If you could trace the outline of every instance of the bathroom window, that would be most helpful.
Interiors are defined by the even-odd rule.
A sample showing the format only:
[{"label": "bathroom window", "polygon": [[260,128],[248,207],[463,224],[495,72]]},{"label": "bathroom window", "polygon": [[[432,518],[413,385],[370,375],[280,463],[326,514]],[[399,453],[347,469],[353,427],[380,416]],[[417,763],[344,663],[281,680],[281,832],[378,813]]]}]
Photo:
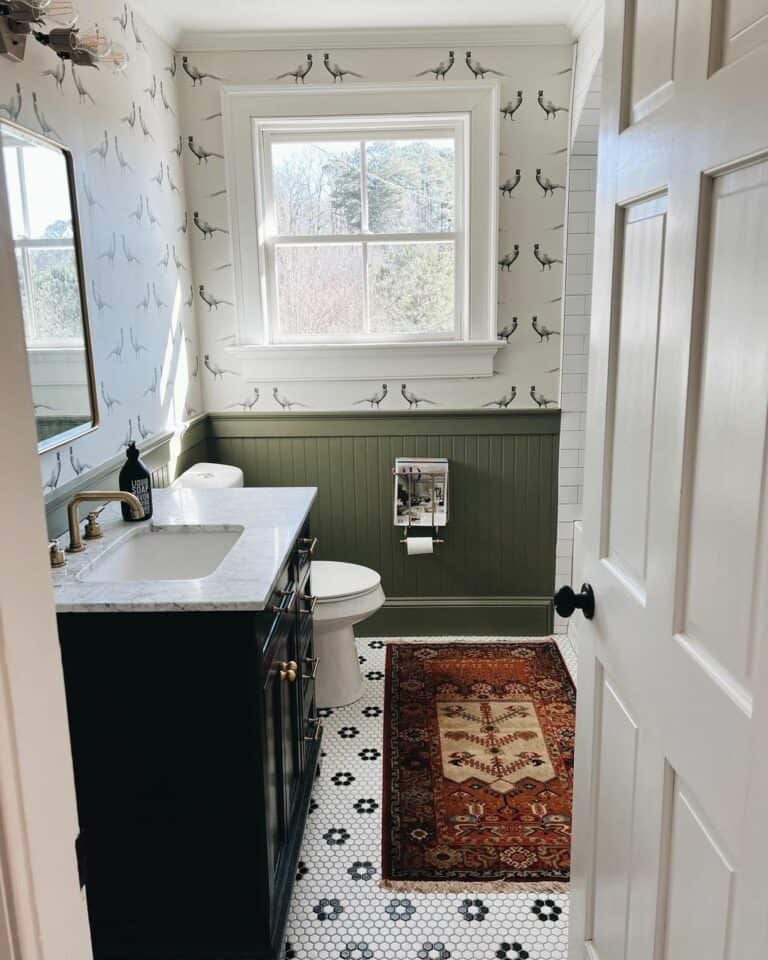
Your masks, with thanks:
[{"label": "bathroom window", "polygon": [[462,127],[439,117],[433,120],[396,118],[388,127],[376,122],[360,127],[359,121],[298,129],[266,126],[260,130],[264,163],[264,257],[267,286],[269,337],[272,343],[425,340],[462,339],[465,252],[463,221]]},{"label": "bathroom window", "polygon": [[229,87],[223,92],[227,191],[232,227],[238,333],[229,349],[250,361],[246,369],[255,377],[289,380],[440,376],[463,377],[492,376],[494,355],[502,346],[496,337],[497,232],[498,86],[480,81],[470,84],[359,84],[333,88]]}]

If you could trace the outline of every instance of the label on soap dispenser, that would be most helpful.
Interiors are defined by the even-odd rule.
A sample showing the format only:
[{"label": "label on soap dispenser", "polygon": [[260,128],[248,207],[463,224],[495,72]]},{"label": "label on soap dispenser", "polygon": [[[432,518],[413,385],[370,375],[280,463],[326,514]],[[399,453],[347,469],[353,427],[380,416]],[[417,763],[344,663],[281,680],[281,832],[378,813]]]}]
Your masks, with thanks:
[{"label": "label on soap dispenser", "polygon": [[151,486],[149,478],[135,479],[130,481],[130,491],[140,502],[144,511],[145,518],[150,518],[152,511]]}]

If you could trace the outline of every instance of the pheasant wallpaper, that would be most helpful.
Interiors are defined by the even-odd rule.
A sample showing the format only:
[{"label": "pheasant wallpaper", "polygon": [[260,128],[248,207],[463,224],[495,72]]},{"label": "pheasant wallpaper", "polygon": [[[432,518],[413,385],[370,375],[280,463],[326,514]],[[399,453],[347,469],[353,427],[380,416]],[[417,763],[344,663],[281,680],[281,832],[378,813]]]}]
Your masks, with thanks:
[{"label": "pheasant wallpaper", "polygon": [[[181,52],[178,57],[188,213],[201,344],[200,369],[206,410],[237,409],[270,412],[303,408],[322,410],[367,409],[413,409],[426,405],[448,409],[489,407],[514,409],[556,406],[559,402],[565,205],[572,51],[570,45],[510,45],[469,50],[465,47],[451,51],[435,47],[399,49],[381,48],[332,50],[196,51]],[[221,83],[298,85],[419,80],[465,83],[474,76],[501,77],[502,86],[498,335],[507,345],[497,354],[495,377],[481,380],[455,379],[403,382],[360,381],[284,383],[253,379],[246,362],[226,351],[235,340],[235,316],[220,96]]]},{"label": "pheasant wallpaper", "polygon": [[[81,0],[80,24],[97,23],[125,47],[131,59],[124,73],[73,67],[32,41],[22,64],[0,58],[0,115],[60,140],[74,153],[101,426],[96,431],[40,458],[42,479],[46,493],[116,455],[130,439],[143,440],[168,429],[177,429],[200,412],[230,409],[273,413],[297,408],[334,411],[349,409],[490,408],[519,409],[558,406],[560,390],[564,227],[572,53],[570,45],[507,45],[450,51],[436,47],[220,52],[172,51],[128,4],[111,0]],[[226,351],[236,333],[220,96],[221,82],[301,85],[415,80],[465,82],[475,76],[500,77],[502,85],[498,336],[506,345],[497,355],[494,378],[402,381],[279,382],[253,379],[244,361]]]},{"label": "pheasant wallpaper", "polygon": [[0,115],[57,139],[73,151],[84,252],[84,263],[101,425],[96,431],[41,457],[42,480],[46,492],[116,455],[129,439],[140,441],[172,427],[203,409],[194,362],[198,354],[188,231],[179,228],[184,224],[185,186],[179,143],[178,77],[172,67],[172,52],[127,5],[96,0],[80,0],[80,23],[85,27],[97,23],[127,49],[130,59],[125,72],[115,75],[107,64],[100,69],[78,68],[57,59],[50,50],[30,40],[22,64],[0,58]]}]

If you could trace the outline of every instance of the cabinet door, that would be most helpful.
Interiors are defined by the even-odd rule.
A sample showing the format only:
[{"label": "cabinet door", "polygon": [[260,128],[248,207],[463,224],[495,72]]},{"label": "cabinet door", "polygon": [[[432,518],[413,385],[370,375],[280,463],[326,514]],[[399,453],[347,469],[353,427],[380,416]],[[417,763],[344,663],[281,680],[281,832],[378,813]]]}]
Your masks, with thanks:
[{"label": "cabinet door", "polygon": [[290,747],[291,722],[290,717],[291,690],[296,684],[288,679],[292,648],[294,615],[292,606],[287,606],[282,612],[276,614],[270,626],[264,657],[264,764],[267,843],[272,869],[276,871],[289,828],[290,798],[297,775],[296,766]]}]

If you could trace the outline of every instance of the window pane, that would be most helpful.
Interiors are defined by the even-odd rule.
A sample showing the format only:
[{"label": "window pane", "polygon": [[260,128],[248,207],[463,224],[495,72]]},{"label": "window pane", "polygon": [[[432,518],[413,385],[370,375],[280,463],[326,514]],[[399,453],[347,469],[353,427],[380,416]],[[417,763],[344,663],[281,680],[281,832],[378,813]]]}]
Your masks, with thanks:
[{"label": "window pane", "polygon": [[369,213],[369,231],[373,233],[395,233],[450,232],[454,231],[455,175],[455,146],[452,138],[372,141],[366,143],[367,181]]},{"label": "window pane", "polygon": [[314,246],[278,246],[276,250],[278,317],[278,337],[314,337],[347,335],[357,335],[363,332],[363,272],[362,247],[357,244],[325,244]]},{"label": "window pane", "polygon": [[371,333],[447,335],[455,332],[454,280],[455,274],[455,251],[453,242],[433,242],[429,243],[372,244],[368,248],[369,299],[370,327]]},{"label": "window pane", "polygon": [[[56,248],[52,249],[31,249],[27,251],[30,270],[31,304],[23,297],[26,330],[33,339],[73,339],[82,340],[82,323],[80,297],[74,248]],[[20,277],[22,289],[24,285]]]},{"label": "window pane", "polygon": [[358,142],[329,142],[288,143],[272,143],[272,156],[274,195],[277,220],[276,228],[279,235],[321,235],[358,233],[361,227],[360,166],[360,146]]}]

